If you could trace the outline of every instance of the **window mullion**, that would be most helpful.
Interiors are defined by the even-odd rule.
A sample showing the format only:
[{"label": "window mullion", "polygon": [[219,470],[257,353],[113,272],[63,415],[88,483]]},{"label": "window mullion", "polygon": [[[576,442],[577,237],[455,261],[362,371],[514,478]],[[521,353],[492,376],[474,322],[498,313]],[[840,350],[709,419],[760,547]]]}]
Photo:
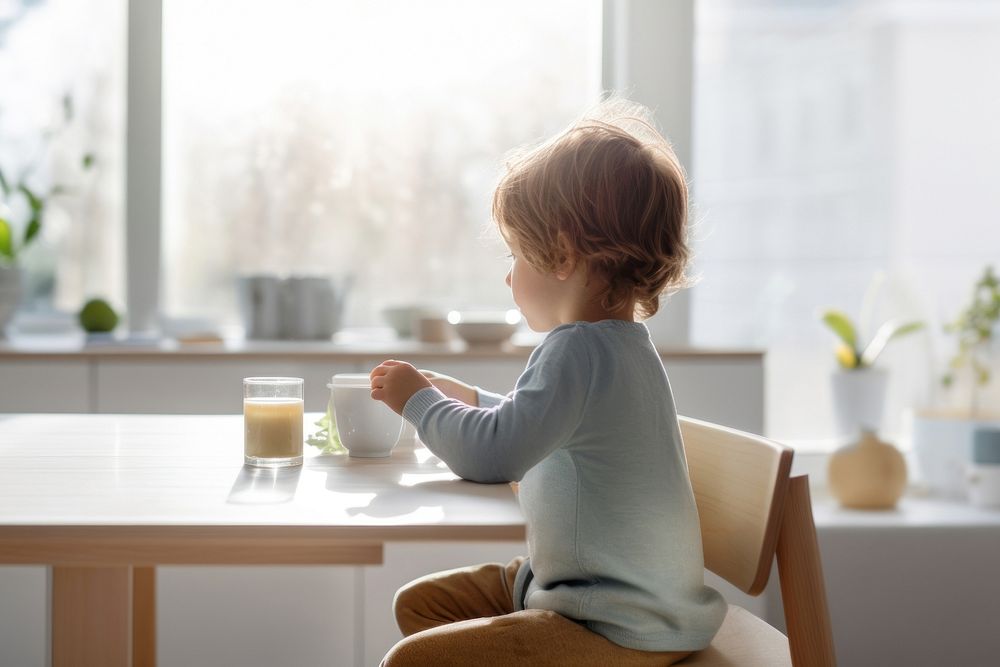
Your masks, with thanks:
[{"label": "window mullion", "polygon": [[126,304],[130,335],[153,335],[158,330],[161,243],[162,73],[162,0],[129,0],[127,29],[126,152],[125,185],[126,219]]}]

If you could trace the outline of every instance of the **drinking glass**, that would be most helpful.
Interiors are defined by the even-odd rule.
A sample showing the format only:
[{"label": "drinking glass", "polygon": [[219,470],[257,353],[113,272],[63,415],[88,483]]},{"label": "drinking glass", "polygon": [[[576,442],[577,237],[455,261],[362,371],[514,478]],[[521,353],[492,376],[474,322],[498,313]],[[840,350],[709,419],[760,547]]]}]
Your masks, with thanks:
[{"label": "drinking glass", "polygon": [[274,468],[301,465],[303,460],[303,379],[290,377],[251,377],[243,379],[244,395],[244,460],[247,465]]}]

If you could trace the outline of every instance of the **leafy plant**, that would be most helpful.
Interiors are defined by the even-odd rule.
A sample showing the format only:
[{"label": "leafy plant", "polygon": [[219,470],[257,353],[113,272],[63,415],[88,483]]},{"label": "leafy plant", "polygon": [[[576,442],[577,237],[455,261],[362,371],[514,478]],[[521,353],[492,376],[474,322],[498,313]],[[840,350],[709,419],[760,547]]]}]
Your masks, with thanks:
[{"label": "leafy plant", "polygon": [[322,454],[333,454],[346,451],[339,438],[335,418],[332,413],[329,405],[326,412],[315,424],[320,430],[306,438],[306,443],[312,446],[319,448]]},{"label": "leafy plant", "polygon": [[857,329],[850,317],[841,311],[831,309],[824,311],[821,319],[841,341],[834,352],[841,367],[848,369],[860,369],[871,367],[890,341],[922,329],[925,323],[918,321],[903,322],[897,319],[889,320],[881,325],[874,336],[865,346],[861,347]]},{"label": "leafy plant", "polygon": [[[45,210],[52,199],[68,192],[67,188],[61,185],[54,185],[46,192],[42,192],[28,184],[32,175],[41,163],[54,139],[69,126],[73,119],[73,104],[71,96],[65,95],[62,100],[62,121],[59,126],[46,130],[43,134],[44,142],[40,157],[30,164],[12,182],[0,166],[0,261],[10,264],[15,264],[19,254],[37,238],[42,227]],[[15,230],[9,206],[5,206],[4,202],[12,202],[14,197],[23,197],[28,207],[28,218],[20,235]],[[85,171],[90,170],[95,164],[95,156],[88,152],[81,157],[81,168]]]},{"label": "leafy plant", "polygon": [[992,266],[987,266],[982,275],[974,285],[971,303],[965,307],[954,321],[945,325],[945,332],[957,334],[958,340],[958,351],[949,363],[949,370],[942,378],[942,384],[947,387],[954,383],[956,371],[966,366],[972,369],[977,386],[987,385],[991,378],[991,370],[988,363],[982,357],[986,345],[993,338],[993,332],[1000,317],[1000,284]]},{"label": "leafy plant", "polygon": [[5,207],[0,208],[0,257],[10,263],[14,263],[19,252],[29,245],[37,236],[41,228],[42,217],[48,197],[37,194],[24,183],[20,182],[12,188],[0,168],[0,192],[4,200],[8,200],[12,193],[24,196],[29,206],[30,216],[24,229],[23,236],[18,240],[10,216],[9,208]]}]

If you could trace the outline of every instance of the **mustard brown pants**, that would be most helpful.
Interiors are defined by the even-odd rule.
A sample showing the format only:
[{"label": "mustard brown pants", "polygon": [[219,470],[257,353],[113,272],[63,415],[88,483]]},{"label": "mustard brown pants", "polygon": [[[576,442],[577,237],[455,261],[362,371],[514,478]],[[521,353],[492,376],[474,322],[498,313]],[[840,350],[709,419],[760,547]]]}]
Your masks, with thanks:
[{"label": "mustard brown pants", "polygon": [[516,558],[505,566],[498,563],[478,565],[428,575],[409,583],[397,592],[394,602],[395,618],[404,638],[383,657],[382,667],[508,667],[562,665],[575,666],[667,667],[689,656],[690,652],[649,652],[621,647],[580,624],[552,611],[535,609],[514,612],[513,583],[523,558]]}]

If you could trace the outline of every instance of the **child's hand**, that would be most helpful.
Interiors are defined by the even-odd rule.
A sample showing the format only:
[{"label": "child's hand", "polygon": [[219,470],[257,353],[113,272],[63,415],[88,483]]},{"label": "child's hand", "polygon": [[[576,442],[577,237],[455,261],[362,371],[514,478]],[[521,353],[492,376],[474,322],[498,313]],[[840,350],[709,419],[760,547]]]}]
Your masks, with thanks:
[{"label": "child's hand", "polygon": [[450,398],[454,398],[474,407],[478,407],[478,395],[475,388],[455,378],[433,371],[421,369],[419,370],[433,385],[443,393]]},{"label": "child's hand", "polygon": [[382,401],[401,416],[406,403],[413,394],[422,389],[433,386],[429,380],[409,363],[395,360],[387,360],[378,366],[370,373],[371,385],[371,398]]}]

